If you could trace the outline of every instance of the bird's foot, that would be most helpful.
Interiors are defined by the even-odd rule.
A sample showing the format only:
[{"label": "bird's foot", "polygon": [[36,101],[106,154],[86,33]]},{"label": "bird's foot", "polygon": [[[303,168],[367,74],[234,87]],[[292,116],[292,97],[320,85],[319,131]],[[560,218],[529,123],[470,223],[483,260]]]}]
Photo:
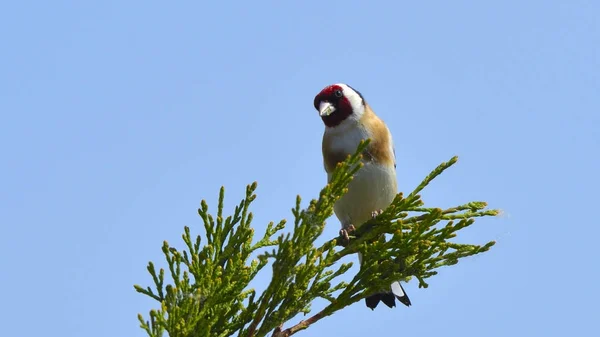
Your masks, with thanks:
[{"label": "bird's foot", "polygon": [[372,212],[371,215],[373,219],[380,215],[384,212],[382,209],[378,209],[380,210],[374,211]]},{"label": "bird's foot", "polygon": [[354,225],[351,224],[343,226],[339,233],[340,235],[339,244],[345,247],[349,242],[350,240],[349,234],[350,234],[355,231],[355,229]]}]

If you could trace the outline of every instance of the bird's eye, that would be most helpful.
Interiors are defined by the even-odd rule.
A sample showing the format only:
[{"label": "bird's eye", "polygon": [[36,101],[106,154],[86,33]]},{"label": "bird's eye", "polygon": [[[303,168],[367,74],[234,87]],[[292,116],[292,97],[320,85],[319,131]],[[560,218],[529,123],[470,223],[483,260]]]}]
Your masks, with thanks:
[{"label": "bird's eye", "polygon": [[334,93],[335,97],[340,98],[344,95],[343,94],[341,90],[336,90]]}]

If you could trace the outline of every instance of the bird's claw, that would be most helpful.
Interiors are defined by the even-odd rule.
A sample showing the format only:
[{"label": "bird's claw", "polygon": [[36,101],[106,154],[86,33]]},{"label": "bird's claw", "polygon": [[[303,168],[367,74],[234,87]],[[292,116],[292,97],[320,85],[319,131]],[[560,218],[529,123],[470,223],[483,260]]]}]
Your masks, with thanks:
[{"label": "bird's claw", "polygon": [[373,211],[371,214],[371,215],[373,219],[382,214],[384,212],[382,211],[384,210],[380,209],[376,211]]},{"label": "bird's claw", "polygon": [[340,239],[339,241],[341,245],[345,247],[348,244],[350,240],[349,234],[351,234],[355,229],[354,225],[350,224],[345,226],[340,230],[339,235],[340,233]]}]

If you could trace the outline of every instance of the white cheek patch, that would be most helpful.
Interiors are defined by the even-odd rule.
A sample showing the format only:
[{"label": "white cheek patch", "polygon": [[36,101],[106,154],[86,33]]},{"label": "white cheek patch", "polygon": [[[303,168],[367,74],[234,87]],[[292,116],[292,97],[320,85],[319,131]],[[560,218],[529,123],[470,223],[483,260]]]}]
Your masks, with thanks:
[{"label": "white cheek patch", "polygon": [[335,84],[342,88],[344,95],[349,101],[354,113],[349,117],[358,121],[362,116],[364,112],[364,107],[363,100],[359,94],[354,90],[347,85],[342,83]]}]

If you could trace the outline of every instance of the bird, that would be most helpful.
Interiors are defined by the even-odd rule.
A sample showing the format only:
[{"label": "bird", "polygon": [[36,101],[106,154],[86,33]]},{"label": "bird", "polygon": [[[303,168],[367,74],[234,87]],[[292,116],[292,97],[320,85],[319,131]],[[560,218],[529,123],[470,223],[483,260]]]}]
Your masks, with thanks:
[{"label": "bird", "polygon": [[[360,142],[367,138],[371,140],[368,146],[362,154],[363,167],[357,172],[348,187],[348,192],[334,203],[334,212],[341,224],[340,235],[348,239],[348,232],[379,214],[390,205],[397,193],[396,165],[395,152],[392,136],[386,124],[374,112],[361,93],[347,84],[337,83],[325,87],[314,97],[314,107],[318,112],[325,126],[322,142],[323,165],[327,174],[327,179],[329,183],[336,165],[346,159],[348,155],[354,154]],[[408,307],[412,303],[398,280],[392,283],[390,289],[365,297],[366,306],[374,311],[380,301],[391,308],[396,306],[395,298]],[[361,254],[359,253],[359,263],[363,263]]]}]

